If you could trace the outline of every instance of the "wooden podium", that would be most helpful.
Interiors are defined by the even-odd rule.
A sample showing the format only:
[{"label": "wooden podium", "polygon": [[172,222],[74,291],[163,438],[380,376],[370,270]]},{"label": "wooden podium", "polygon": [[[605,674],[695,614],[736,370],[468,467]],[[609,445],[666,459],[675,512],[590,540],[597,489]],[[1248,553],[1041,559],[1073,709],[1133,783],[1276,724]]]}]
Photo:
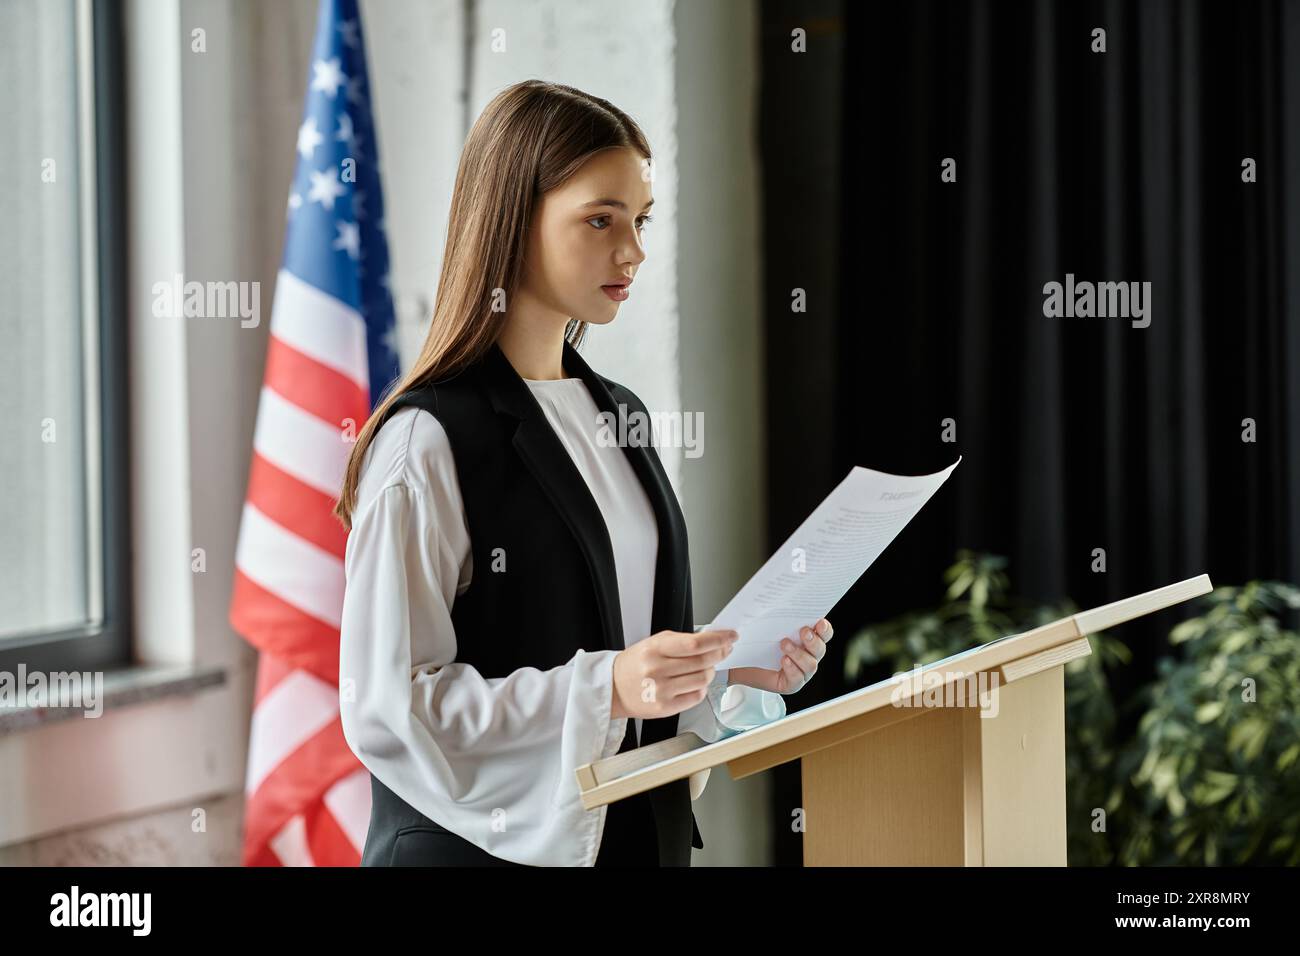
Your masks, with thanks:
[{"label": "wooden podium", "polygon": [[1002,638],[711,744],[690,732],[581,767],[576,772],[584,806],[591,809],[724,764],[735,780],[799,758],[802,762],[804,866],[916,865],[1066,865],[1066,817],[1064,664],[1092,653],[1086,636],[1213,590],[1208,575],[1204,574],[1067,617],[1024,633]]}]

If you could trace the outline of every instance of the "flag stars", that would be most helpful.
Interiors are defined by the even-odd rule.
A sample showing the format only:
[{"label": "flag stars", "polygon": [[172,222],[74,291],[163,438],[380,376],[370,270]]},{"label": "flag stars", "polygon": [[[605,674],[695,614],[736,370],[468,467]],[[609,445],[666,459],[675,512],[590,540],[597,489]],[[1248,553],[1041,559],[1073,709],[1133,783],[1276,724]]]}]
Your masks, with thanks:
[{"label": "flag stars", "polygon": [[339,87],[345,85],[349,85],[349,99],[351,95],[351,86],[347,76],[341,71],[339,58],[335,57],[325,61],[318,60],[313,63],[314,76],[310,90],[323,92],[332,99],[336,97]]},{"label": "flag stars", "polygon": [[318,131],[314,118],[308,118],[299,128],[297,140],[297,150],[304,159],[311,159],[315,149],[323,140],[322,134]]},{"label": "flag stars", "polygon": [[350,103],[362,103],[364,100],[364,77],[359,76],[347,81],[347,98]]},{"label": "flag stars", "polygon": [[394,323],[389,325],[382,335],[380,340],[390,356],[398,356],[398,337],[396,324]]},{"label": "flag stars", "polygon": [[335,140],[346,144],[350,152],[354,152],[359,143],[359,138],[356,134],[351,116],[345,112],[338,117],[338,128],[335,135]]},{"label": "flag stars", "polygon": [[346,251],[351,259],[358,260],[361,254],[360,243],[360,234],[357,222],[343,220],[336,223],[339,235],[332,243],[332,249]]},{"label": "flag stars", "polygon": [[303,201],[301,195],[296,192],[291,192],[288,198],[287,207],[287,214],[291,215],[295,211],[301,207]]},{"label": "flag stars", "polygon": [[322,171],[309,171],[311,182],[308,197],[308,201],[319,202],[327,210],[333,210],[335,199],[345,193],[346,189],[339,180],[338,175],[333,169]]},{"label": "flag stars", "polygon": [[355,49],[359,47],[358,21],[354,19],[341,21],[336,28],[340,33],[343,43],[350,48]]}]

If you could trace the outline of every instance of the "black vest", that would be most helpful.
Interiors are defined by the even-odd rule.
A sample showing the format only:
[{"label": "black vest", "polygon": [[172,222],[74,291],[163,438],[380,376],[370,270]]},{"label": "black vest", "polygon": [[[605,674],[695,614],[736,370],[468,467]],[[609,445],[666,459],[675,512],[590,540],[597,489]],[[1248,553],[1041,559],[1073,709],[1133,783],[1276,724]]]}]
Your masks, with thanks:
[{"label": "black vest", "polygon": [[[450,440],[470,538],[473,570],[469,588],[455,598],[451,614],[458,638],[457,661],[472,665],[485,677],[503,677],[524,666],[546,670],[567,663],[579,649],[594,651],[625,648],[615,563],[607,529],[595,498],[526,384],[495,342],[481,359],[458,374],[400,395],[387,414],[412,404],[436,416]],[[679,504],[647,434],[643,445],[630,441],[639,433],[623,426],[617,434],[630,436],[623,450],[652,503],[659,530],[651,630],[693,631],[691,589],[686,528]],[[654,822],[660,866],[689,866],[691,846],[703,847],[691,808],[688,780],[682,778],[608,807],[605,835],[624,831],[636,810]],[[443,829],[404,802],[372,776],[372,814],[363,863],[389,862],[399,831],[435,832]],[[567,340],[563,347],[564,373],[582,378],[598,409],[623,422],[631,412],[648,413],[633,392],[593,372]],[[677,734],[677,716],[642,721],[642,746]],[[630,718],[621,752],[636,745],[634,719]]]}]

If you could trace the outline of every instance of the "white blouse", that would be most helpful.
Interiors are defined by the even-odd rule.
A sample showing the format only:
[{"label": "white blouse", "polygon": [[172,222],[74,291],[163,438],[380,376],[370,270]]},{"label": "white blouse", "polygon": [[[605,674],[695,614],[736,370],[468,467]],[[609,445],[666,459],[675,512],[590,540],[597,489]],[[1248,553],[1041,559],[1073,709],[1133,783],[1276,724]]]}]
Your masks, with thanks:
[{"label": "white blouse", "polygon": [[[406,406],[393,414],[366,451],[345,556],[346,585],[341,625],[340,702],[344,738],[365,767],[402,799],[437,823],[499,858],[532,865],[594,865],[608,807],[589,812],[581,806],[575,768],[619,752],[629,718],[611,718],[614,650],[578,651],[568,663],[544,671],[528,666],[503,677],[486,678],[470,665],[456,662],[457,640],[451,617],[454,598],[468,588],[473,570],[469,535],[449,438],[436,417],[421,409]],[[653,508],[622,448],[598,441],[598,409],[581,378],[542,381],[524,380],[583,476],[605,520],[613,549],[626,646],[649,636],[658,540]],[[709,743],[786,716],[784,696],[740,685],[727,687],[727,669],[720,668],[705,700],[678,715],[678,733],[693,731]],[[707,771],[691,777],[691,797],[697,799],[707,779]]]}]

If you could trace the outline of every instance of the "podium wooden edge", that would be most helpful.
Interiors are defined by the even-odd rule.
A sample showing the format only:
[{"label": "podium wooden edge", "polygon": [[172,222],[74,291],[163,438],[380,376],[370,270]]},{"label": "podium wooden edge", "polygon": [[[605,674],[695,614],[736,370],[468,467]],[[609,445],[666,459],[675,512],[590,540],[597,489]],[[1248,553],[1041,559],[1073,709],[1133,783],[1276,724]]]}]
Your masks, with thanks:
[{"label": "podium wooden edge", "polygon": [[[709,744],[691,732],[575,768],[583,808],[590,810],[725,763],[732,779],[740,779],[918,715],[922,709],[905,705],[887,706],[898,695],[899,680],[880,682],[788,716],[779,721]],[[1086,636],[1212,591],[1209,575],[1204,574],[1071,615],[1027,631],[976,647],[950,660],[953,666],[968,665],[963,670],[949,670],[943,685],[995,671],[1003,684],[1021,679],[1092,653]]]}]

